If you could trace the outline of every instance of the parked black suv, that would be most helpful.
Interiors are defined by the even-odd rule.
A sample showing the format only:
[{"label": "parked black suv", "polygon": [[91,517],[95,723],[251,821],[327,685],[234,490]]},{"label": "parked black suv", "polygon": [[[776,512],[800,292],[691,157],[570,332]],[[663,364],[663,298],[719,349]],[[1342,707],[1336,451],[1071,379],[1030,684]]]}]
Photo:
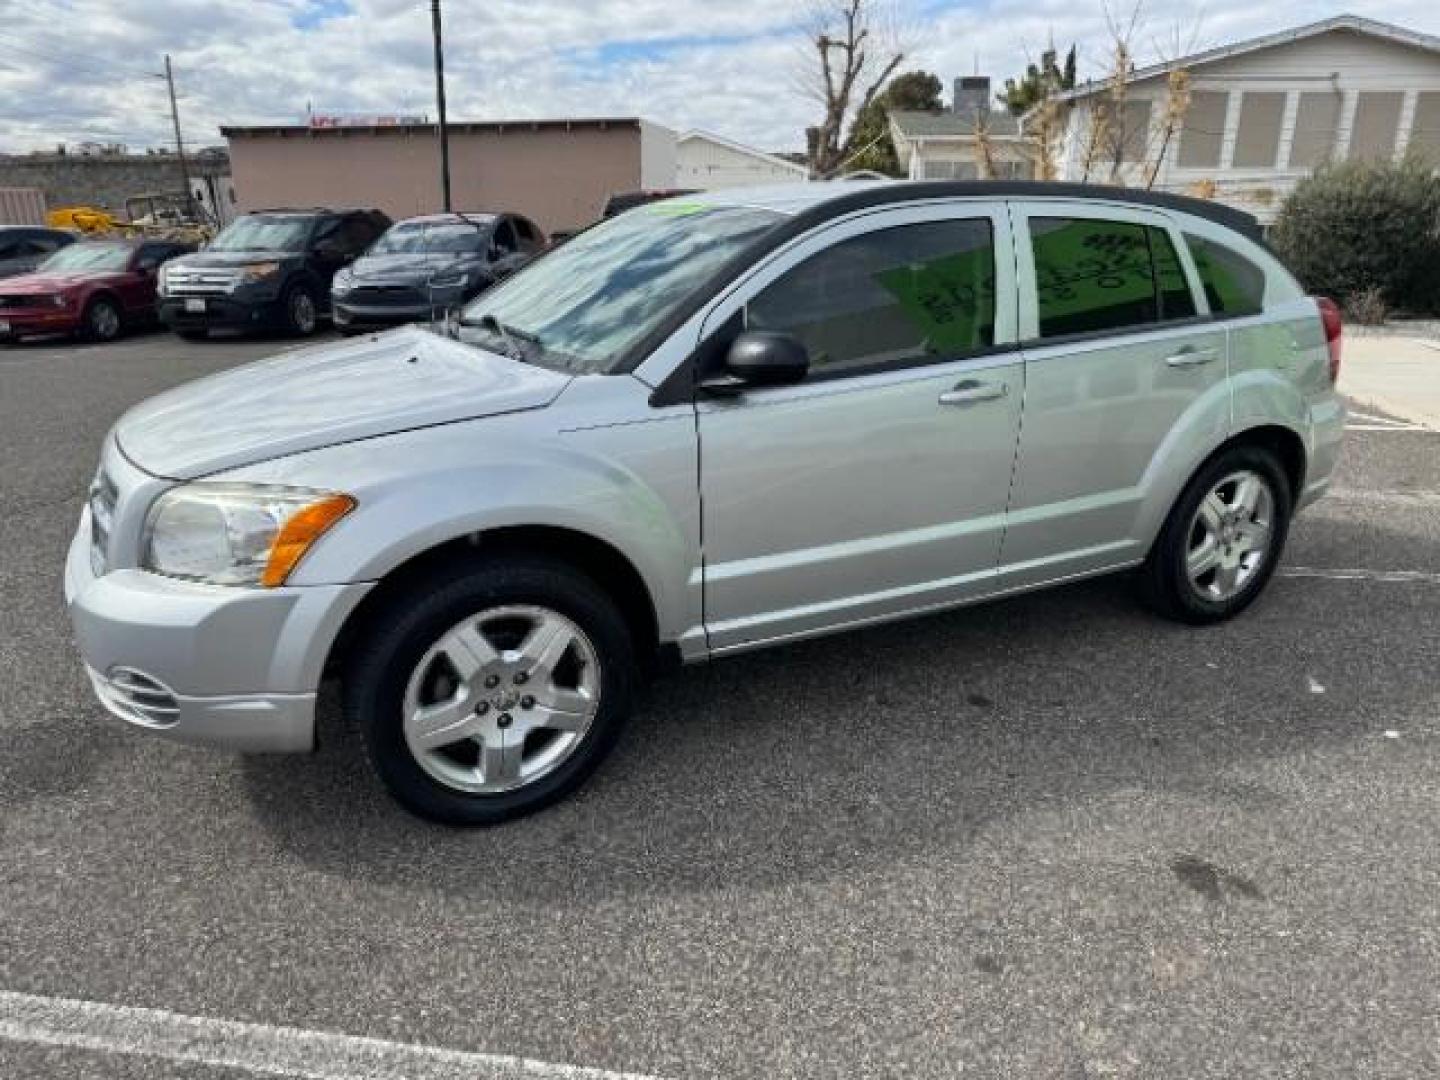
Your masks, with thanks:
[{"label": "parked black suv", "polygon": [[329,310],[331,282],[338,270],[350,263],[390,226],[390,219],[378,210],[336,210],[316,208],[264,210],[244,214],[224,229],[203,251],[174,260],[165,266],[160,283],[160,315],[165,324],[185,337],[203,338],[210,329],[227,327],[245,329],[278,328],[300,336],[311,334]]}]

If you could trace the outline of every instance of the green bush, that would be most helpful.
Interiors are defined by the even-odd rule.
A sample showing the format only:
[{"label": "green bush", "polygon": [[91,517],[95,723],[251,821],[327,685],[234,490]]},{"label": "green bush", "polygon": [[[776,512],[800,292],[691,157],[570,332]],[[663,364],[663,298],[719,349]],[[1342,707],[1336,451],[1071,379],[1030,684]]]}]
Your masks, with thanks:
[{"label": "green bush", "polygon": [[1365,292],[1377,292],[1385,305],[1418,313],[1440,313],[1440,179],[1431,166],[1417,156],[1398,163],[1352,162],[1326,167],[1300,182],[1283,205],[1269,236],[1272,244],[1308,291],[1347,303]]}]

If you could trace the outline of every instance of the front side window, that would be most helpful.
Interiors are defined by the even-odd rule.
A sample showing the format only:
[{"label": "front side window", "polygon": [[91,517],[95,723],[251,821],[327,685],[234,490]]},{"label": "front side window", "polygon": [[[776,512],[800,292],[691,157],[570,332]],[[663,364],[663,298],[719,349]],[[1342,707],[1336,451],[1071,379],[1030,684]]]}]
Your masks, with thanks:
[{"label": "front side window", "polygon": [[1193,258],[1212,313],[1217,315],[1238,316],[1258,314],[1263,310],[1265,286],[1265,272],[1249,259],[1225,245],[1187,233],[1185,239]]},{"label": "front side window", "polygon": [[671,200],[643,206],[589,228],[479,295],[461,314],[462,339],[504,352],[508,340],[521,343],[527,361],[573,373],[607,373],[620,370],[635,350],[720,269],[785,219],[772,210]]},{"label": "front side window", "polygon": [[888,364],[959,357],[994,344],[995,288],[994,240],[990,220],[977,218],[892,227],[844,240],[800,263],[750,301],[746,310],[746,328],[791,333],[807,347],[813,373],[854,372]]},{"label": "front side window", "polygon": [[495,229],[492,241],[492,248],[500,256],[514,254],[516,250],[516,241],[513,227],[508,219],[502,219]]},{"label": "front side window", "polygon": [[1035,266],[1040,338],[1137,328],[1196,315],[1191,291],[1166,230],[1135,223],[1083,218],[1031,218],[1029,226]]}]

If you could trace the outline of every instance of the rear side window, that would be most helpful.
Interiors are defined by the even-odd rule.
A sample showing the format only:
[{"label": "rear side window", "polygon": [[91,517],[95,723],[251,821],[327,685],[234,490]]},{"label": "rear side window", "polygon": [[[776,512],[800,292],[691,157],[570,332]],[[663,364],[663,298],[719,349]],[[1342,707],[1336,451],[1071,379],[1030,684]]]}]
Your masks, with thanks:
[{"label": "rear side window", "polygon": [[844,240],[802,262],[766,288],[746,306],[747,328],[791,333],[808,348],[813,373],[854,372],[931,358],[941,360],[964,355],[994,344],[995,264],[993,232],[988,218],[940,221],[885,229]]},{"label": "rear side window", "polygon": [[1263,310],[1265,279],[1264,270],[1249,259],[1223,244],[1186,233],[1185,239],[1195,262],[1212,314],[1238,316],[1257,314]]},{"label": "rear side window", "polygon": [[1190,287],[1166,230],[1136,223],[1093,219],[1031,218],[1030,231],[1036,274],[1040,337],[1045,338],[1136,328],[1194,316],[1196,311]]}]

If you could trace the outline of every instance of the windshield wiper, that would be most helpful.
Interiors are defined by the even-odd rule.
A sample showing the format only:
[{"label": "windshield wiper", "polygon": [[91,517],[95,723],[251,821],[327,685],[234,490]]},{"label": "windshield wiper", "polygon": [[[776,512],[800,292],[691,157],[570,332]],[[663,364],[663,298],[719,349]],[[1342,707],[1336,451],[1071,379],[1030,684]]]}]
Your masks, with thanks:
[{"label": "windshield wiper", "polygon": [[477,320],[461,319],[458,325],[476,327],[493,332],[503,341],[506,355],[510,358],[522,362],[527,362],[526,352],[519,342],[523,341],[543,349],[542,343],[536,335],[507,326],[501,322],[492,314],[485,314]]}]

